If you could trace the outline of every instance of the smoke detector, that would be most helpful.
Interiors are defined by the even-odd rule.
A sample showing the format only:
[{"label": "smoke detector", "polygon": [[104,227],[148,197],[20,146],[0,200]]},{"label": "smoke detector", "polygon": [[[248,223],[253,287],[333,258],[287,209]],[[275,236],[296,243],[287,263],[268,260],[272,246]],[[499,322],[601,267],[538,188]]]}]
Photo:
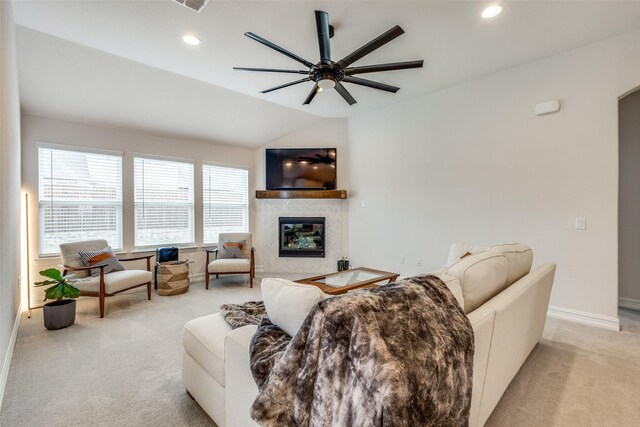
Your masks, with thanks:
[{"label": "smoke detector", "polygon": [[173,0],[176,2],[192,10],[197,12],[201,12],[207,4],[208,4],[209,0]]}]

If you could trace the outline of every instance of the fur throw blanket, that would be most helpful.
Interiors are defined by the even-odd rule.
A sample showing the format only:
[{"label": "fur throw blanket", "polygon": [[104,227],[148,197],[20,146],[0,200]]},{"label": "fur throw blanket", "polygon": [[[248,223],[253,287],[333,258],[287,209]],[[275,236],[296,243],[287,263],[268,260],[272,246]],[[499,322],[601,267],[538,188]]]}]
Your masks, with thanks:
[{"label": "fur throw blanket", "polygon": [[444,283],[438,277],[423,275],[381,287],[353,292],[321,301],[313,308],[293,340],[266,319],[262,321],[252,340],[250,352],[251,369],[260,390],[251,410],[251,417],[264,426],[407,426],[467,426],[471,400],[474,345],[473,330],[462,309]]},{"label": "fur throw blanket", "polygon": [[219,306],[220,312],[227,323],[234,329],[248,325],[258,325],[267,316],[265,307],[263,301],[250,301],[242,304],[224,304]]}]

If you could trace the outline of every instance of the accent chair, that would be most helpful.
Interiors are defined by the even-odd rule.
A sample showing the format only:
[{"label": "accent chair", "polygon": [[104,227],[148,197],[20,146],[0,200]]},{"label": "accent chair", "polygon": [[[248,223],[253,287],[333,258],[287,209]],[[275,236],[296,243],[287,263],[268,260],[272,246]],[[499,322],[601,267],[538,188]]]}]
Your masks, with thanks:
[{"label": "accent chair", "polygon": [[[124,259],[117,259],[121,262],[125,262],[146,259],[147,270],[126,270],[104,273],[105,264],[98,264],[91,266],[84,266],[79,251],[101,251],[108,246],[107,241],[101,239],[60,244],[60,250],[62,258],[63,275],[73,272],[78,280],[73,285],[80,290],[82,296],[99,297],[100,313],[100,318],[104,318],[105,304],[105,297],[114,295],[130,289],[146,285],[148,300],[151,300],[151,290],[152,276],[149,259],[155,255],[147,255]],[[99,275],[91,277],[90,272],[95,269],[99,269]]]},{"label": "accent chair", "polygon": [[[252,245],[252,233],[219,233],[218,246],[216,249],[206,250],[206,289],[209,289],[209,281],[210,275],[215,274],[217,280],[221,274],[230,274],[249,274],[249,282],[251,289],[253,286],[253,280],[255,276],[255,264],[254,257],[255,249]],[[245,242],[240,250],[242,254],[243,258],[221,258],[219,254],[222,252],[223,244],[231,242],[241,242]],[[210,260],[210,254],[213,254],[213,260]]]}]

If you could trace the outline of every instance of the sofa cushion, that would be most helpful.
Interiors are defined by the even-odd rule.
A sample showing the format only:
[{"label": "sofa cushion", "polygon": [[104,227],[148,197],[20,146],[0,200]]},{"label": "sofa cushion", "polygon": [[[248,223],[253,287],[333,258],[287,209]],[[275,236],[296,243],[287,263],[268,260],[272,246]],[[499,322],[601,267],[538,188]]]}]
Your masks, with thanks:
[{"label": "sofa cushion", "polygon": [[209,263],[208,270],[211,273],[235,273],[233,272],[242,273],[249,273],[251,268],[250,260],[242,258],[240,259],[221,259],[215,260]]},{"label": "sofa cushion", "polygon": [[447,286],[454,296],[461,307],[464,308],[464,300],[462,288],[460,284],[460,280],[456,277],[442,274],[438,276]]},{"label": "sofa cushion", "polygon": [[279,327],[292,337],[295,336],[313,306],[324,298],[325,294],[316,286],[298,283],[283,279],[266,278],[262,280],[261,286],[263,299],[267,313],[271,322]]},{"label": "sofa cushion", "polygon": [[530,272],[532,266],[533,254],[532,249],[525,245],[521,244],[502,244],[493,246],[489,249],[500,252],[506,257],[508,264],[508,274],[505,286],[505,288],[511,285]]},{"label": "sofa cushion", "polygon": [[[152,281],[152,273],[145,270],[124,270],[120,271],[116,271],[104,275],[105,291],[107,294],[111,294],[139,285]],[[95,292],[99,292],[100,276],[92,276],[87,278],[74,282],[74,286],[82,291]]]},{"label": "sofa cushion", "polygon": [[486,251],[489,247],[479,245],[475,245],[468,243],[451,243],[450,249],[448,257],[447,266],[450,266],[454,264],[464,257],[465,255],[469,254],[474,255]]},{"label": "sofa cushion", "polygon": [[223,386],[225,385],[225,371],[224,348],[226,336],[232,329],[226,322],[220,313],[218,313],[191,320],[184,326],[183,333],[183,343],[185,351],[216,381]]},{"label": "sofa cushion", "polygon": [[481,305],[504,289],[508,273],[508,262],[505,256],[500,252],[493,250],[489,250],[475,255],[467,256],[451,266],[444,271],[444,275],[455,277],[459,279],[462,290],[464,302],[464,309],[465,313],[470,313]]}]

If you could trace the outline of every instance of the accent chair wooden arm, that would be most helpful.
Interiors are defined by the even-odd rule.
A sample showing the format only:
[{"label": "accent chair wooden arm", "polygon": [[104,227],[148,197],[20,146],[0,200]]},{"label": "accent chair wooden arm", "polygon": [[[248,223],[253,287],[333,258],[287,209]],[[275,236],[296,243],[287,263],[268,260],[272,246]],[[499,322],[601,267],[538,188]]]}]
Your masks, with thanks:
[{"label": "accent chair wooden arm", "polygon": [[214,253],[215,255],[214,260],[218,259],[217,258],[218,249],[217,247],[213,249],[205,249],[206,253],[206,267],[207,269],[210,262],[210,253]]},{"label": "accent chair wooden arm", "polygon": [[132,258],[122,259],[118,258],[118,260],[122,262],[133,261],[139,260],[146,259],[147,263],[147,271],[151,271],[150,268],[150,259],[156,255],[153,254],[151,255],[143,255]]},{"label": "accent chair wooden arm", "polygon": [[99,268],[101,272],[102,273],[107,264],[101,263],[92,266],[82,267],[76,267],[65,265],[61,265],[63,269],[63,276],[66,275],[67,271],[88,271],[92,270],[96,268]]}]

